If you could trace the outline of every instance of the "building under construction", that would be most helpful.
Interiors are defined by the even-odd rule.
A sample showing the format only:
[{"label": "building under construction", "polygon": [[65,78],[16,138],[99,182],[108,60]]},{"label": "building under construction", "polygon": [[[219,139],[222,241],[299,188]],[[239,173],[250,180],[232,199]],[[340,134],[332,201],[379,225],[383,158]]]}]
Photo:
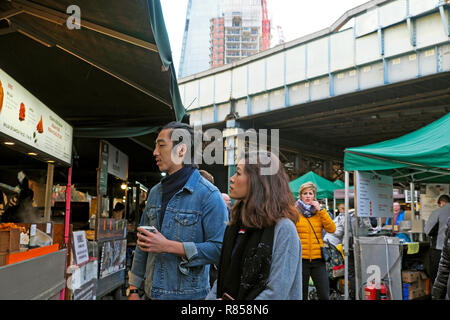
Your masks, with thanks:
[{"label": "building under construction", "polygon": [[267,17],[267,8],[265,0],[224,0],[223,5],[223,12],[221,16],[210,18],[210,66],[215,67],[230,63],[242,58],[252,55],[262,50],[269,48],[270,30],[269,21]]}]

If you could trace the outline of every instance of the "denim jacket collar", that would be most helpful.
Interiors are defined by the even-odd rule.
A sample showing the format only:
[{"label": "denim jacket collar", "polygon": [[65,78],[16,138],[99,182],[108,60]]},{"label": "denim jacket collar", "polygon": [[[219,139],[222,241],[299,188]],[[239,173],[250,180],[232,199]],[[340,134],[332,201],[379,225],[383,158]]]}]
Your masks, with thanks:
[{"label": "denim jacket collar", "polygon": [[198,170],[196,169],[191,175],[186,183],[183,188],[183,190],[186,190],[190,192],[192,194],[201,176]]}]

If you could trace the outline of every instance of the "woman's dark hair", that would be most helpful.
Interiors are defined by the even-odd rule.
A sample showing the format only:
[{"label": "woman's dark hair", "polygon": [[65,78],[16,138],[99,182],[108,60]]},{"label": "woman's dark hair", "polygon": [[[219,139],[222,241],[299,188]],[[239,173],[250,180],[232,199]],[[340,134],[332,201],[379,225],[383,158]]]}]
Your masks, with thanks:
[{"label": "woman's dark hair", "polygon": [[[250,153],[246,152],[243,159],[245,164],[244,170],[249,178],[249,193],[247,201],[238,200],[232,208],[230,224],[234,224],[241,220],[244,226],[254,228],[263,228],[273,226],[282,218],[287,218],[296,223],[298,219],[299,214],[298,210],[294,207],[295,201],[293,195],[289,187],[287,174],[278,158],[270,152],[264,151],[259,151]],[[278,169],[269,175],[263,174],[262,168],[266,168],[274,165]],[[261,161],[262,158],[269,161]]]}]

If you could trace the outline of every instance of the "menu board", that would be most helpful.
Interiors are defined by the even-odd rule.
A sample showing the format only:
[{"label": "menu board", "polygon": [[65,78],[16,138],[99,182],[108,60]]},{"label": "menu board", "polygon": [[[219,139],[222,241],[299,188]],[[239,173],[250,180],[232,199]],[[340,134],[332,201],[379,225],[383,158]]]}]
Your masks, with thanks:
[{"label": "menu board", "polygon": [[37,149],[68,164],[71,164],[73,132],[73,128],[52,111],[24,88],[11,77],[0,69],[0,132],[12,138],[24,143]]},{"label": "menu board", "polygon": [[359,171],[355,171],[356,181],[356,193],[357,217],[393,217],[393,178],[389,176],[385,176],[368,172]]},{"label": "menu board", "polygon": [[123,180],[127,180],[128,176],[128,156],[112,145],[112,144],[106,142],[109,146],[107,164],[107,169],[109,173]]}]

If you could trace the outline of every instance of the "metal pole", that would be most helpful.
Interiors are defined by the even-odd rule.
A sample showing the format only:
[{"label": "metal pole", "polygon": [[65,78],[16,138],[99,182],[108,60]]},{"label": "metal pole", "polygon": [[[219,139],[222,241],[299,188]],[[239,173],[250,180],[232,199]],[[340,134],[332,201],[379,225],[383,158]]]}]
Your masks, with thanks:
[{"label": "metal pole", "polygon": [[333,197],[333,218],[336,218],[336,198],[334,194]]},{"label": "metal pole", "polygon": [[415,186],[413,181],[410,182],[411,204],[411,219],[414,220],[415,220],[415,197],[414,192],[415,194]]},{"label": "metal pole", "polygon": [[348,284],[348,273],[349,251],[349,237],[348,232],[349,204],[349,172],[345,170],[345,211],[344,234],[344,250],[345,262],[344,266],[345,274],[344,278],[345,288],[345,294],[344,298],[345,300],[349,300]]},{"label": "metal pole", "polygon": [[[71,190],[71,185],[72,167],[69,167],[68,174],[68,181],[66,189],[66,205],[65,222],[64,243],[64,248],[66,248],[67,249],[65,266],[64,271],[64,276],[66,276],[67,272],[67,267],[69,255],[68,246],[69,237],[70,223],[70,212]],[[64,300],[65,298],[65,286],[61,292],[60,300]]]},{"label": "metal pole", "polygon": [[44,219],[44,222],[50,222],[51,220],[51,206],[52,194],[53,186],[54,168],[54,164],[50,163],[48,163],[47,174],[45,197]]}]

